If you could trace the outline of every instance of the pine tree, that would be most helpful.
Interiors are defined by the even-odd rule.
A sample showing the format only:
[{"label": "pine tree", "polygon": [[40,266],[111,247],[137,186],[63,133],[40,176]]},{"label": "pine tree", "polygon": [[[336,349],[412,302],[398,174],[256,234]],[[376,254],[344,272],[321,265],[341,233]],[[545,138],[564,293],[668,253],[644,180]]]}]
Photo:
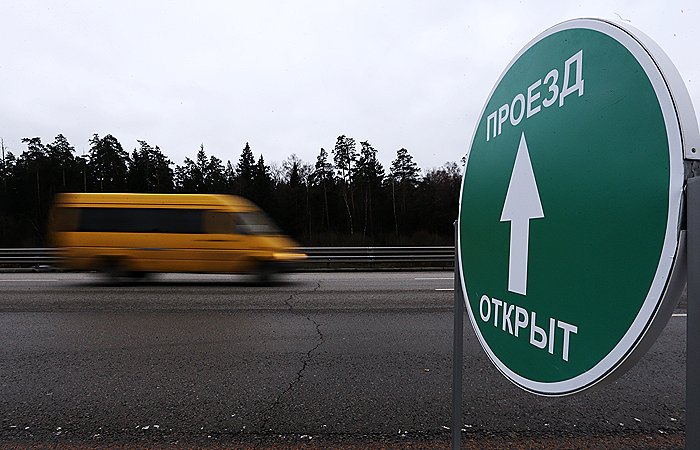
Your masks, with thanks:
[{"label": "pine tree", "polygon": [[42,143],[42,139],[39,137],[35,137],[31,138],[22,138],[21,141],[27,145],[27,151],[22,153],[21,157],[27,160],[37,160],[48,157],[47,156],[46,146]]},{"label": "pine tree", "polygon": [[280,212],[281,223],[283,223],[291,234],[296,237],[301,236],[304,232],[304,223],[307,218],[309,221],[309,231],[310,229],[309,202],[307,178],[303,173],[305,164],[296,154],[292,154],[282,163],[283,180],[277,192],[277,196],[283,207]]},{"label": "pine tree", "polygon": [[10,152],[6,152],[4,141],[0,137],[0,148],[1,152],[0,167],[0,179],[2,191],[2,195],[7,193],[7,186],[11,171],[12,167],[10,164],[10,157],[11,155],[14,162],[14,155]]},{"label": "pine tree", "polygon": [[337,139],[334,149],[334,162],[342,184],[343,197],[347,213],[350,235],[354,234],[353,220],[354,204],[353,188],[352,183],[354,165],[357,159],[357,153],[354,139],[341,134]]},{"label": "pine tree", "polygon": [[226,178],[225,171],[222,160],[212,155],[206,165],[204,173],[205,192],[210,193],[222,193],[226,191]]},{"label": "pine tree", "polygon": [[153,170],[152,169],[151,176],[156,178],[151,182],[155,192],[166,193],[174,192],[174,174],[172,168],[173,162],[163,154],[158,146],[155,146],[151,154]]},{"label": "pine tree", "polygon": [[101,138],[95,133],[90,141],[91,146],[90,153],[89,169],[94,177],[96,185],[95,189],[100,192],[121,192],[125,191],[127,187],[126,182],[128,169],[127,164],[129,156],[115,137],[109,134]]},{"label": "pine tree", "polygon": [[355,139],[342,135],[337,138],[333,153],[335,166],[338,172],[339,178],[349,184],[352,178],[355,164],[357,160],[357,153]]},{"label": "pine tree", "polygon": [[286,182],[293,188],[298,188],[301,184],[300,167],[302,163],[301,159],[295,154],[291,154],[284,162],[282,166]]},{"label": "pine tree", "polygon": [[46,145],[46,152],[50,161],[52,174],[52,178],[56,180],[53,182],[63,190],[68,190],[67,173],[73,172],[75,165],[74,148],[61,133],[55,137],[54,142]]},{"label": "pine tree", "polygon": [[237,193],[245,197],[250,198],[253,189],[255,169],[255,160],[252,151],[248,142],[247,141],[241,154],[236,168],[238,181],[238,186]]},{"label": "pine tree", "polygon": [[197,167],[194,161],[188,157],[185,157],[182,165],[175,166],[175,182],[177,191],[183,193],[198,193],[201,188],[203,179],[198,172]]},{"label": "pine tree", "polygon": [[392,162],[389,176],[397,183],[414,187],[417,185],[420,180],[420,170],[412,157],[405,148],[402,148],[397,151],[397,157]]},{"label": "pine tree", "polygon": [[206,177],[207,167],[209,163],[209,160],[206,154],[203,143],[201,143],[194,162],[194,169],[192,174],[194,178],[195,185],[198,187],[196,192],[200,193],[204,193],[207,191],[206,184]]},{"label": "pine tree", "polygon": [[273,188],[273,184],[269,166],[266,165],[262,154],[261,154],[256,165],[254,166],[252,200],[265,210],[269,210],[271,205],[271,200]]},{"label": "pine tree", "polygon": [[32,224],[38,235],[41,221],[42,223],[43,211],[48,207],[46,199],[42,202],[43,192],[47,190],[45,178],[47,178],[48,157],[46,147],[42,142],[40,137],[34,137],[32,138],[23,138],[22,142],[27,144],[27,151],[23,152],[19,159],[16,167],[24,172],[24,183],[22,183],[27,200],[31,199],[29,204],[33,203],[32,214],[33,222]]},{"label": "pine tree", "polygon": [[314,169],[310,176],[312,186],[320,188],[323,193],[323,205],[321,225],[323,226],[324,219],[325,219],[326,227],[330,227],[330,218],[328,198],[328,190],[334,185],[334,169],[332,164],[328,160],[328,152],[323,148],[321,148],[315,164]]},{"label": "pine tree", "polygon": [[225,180],[225,192],[229,193],[233,193],[236,179],[236,173],[230,160],[228,160],[226,166],[224,174]]},{"label": "pine tree", "polygon": [[412,191],[414,191],[420,180],[419,177],[420,170],[412,157],[404,147],[397,151],[397,157],[392,162],[388,180],[391,184],[393,209],[394,214],[395,230],[398,238],[399,231],[396,196],[396,190],[398,189],[401,202],[401,215],[405,218],[407,214],[407,210],[406,199]]},{"label": "pine tree", "polygon": [[172,163],[161,151],[158,146],[153,147],[145,141],[138,140],[139,148],[133,150],[129,165],[129,170],[127,178],[128,183],[128,187],[131,192],[156,192],[163,193],[172,192],[174,182],[173,178],[174,174],[171,168]]},{"label": "pine tree", "polygon": [[214,156],[208,157],[205,151],[204,145],[200,143],[200,148],[197,153],[195,160],[186,157],[182,166],[176,167],[175,174],[179,191],[189,193],[212,193],[225,192],[226,188],[226,181],[222,161]]},{"label": "pine tree", "polygon": [[431,217],[430,221],[422,218],[417,225],[423,230],[439,235],[449,236],[453,231],[453,227],[449,225],[458,217],[459,195],[461,183],[461,173],[457,162],[448,162],[439,168],[428,170],[420,184],[417,199],[421,204],[432,204]]},{"label": "pine tree", "polygon": [[355,184],[362,191],[364,207],[364,217],[363,236],[367,236],[368,228],[371,236],[374,230],[374,215],[373,206],[375,196],[379,193],[384,175],[384,169],[377,158],[377,152],[368,141],[363,141],[361,145],[360,155],[356,165],[356,169],[354,174]]}]

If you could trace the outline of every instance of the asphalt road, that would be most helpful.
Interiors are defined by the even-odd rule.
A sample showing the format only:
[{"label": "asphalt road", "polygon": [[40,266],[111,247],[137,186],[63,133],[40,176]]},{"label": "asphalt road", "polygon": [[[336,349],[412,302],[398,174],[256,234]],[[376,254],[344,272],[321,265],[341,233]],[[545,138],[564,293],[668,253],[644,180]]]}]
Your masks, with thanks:
[{"label": "asphalt road", "polygon": [[[70,273],[0,273],[0,446],[131,446],[135,444],[163,446],[357,448],[377,446],[400,448],[432,448],[449,446],[451,416],[452,276],[450,272],[414,272],[346,273],[300,273],[275,286],[258,286],[241,276],[169,275],[137,283],[115,286],[103,283],[93,275]],[[463,442],[465,447],[600,448],[682,448],[685,434],[685,311],[681,308],[643,359],[619,380],[596,391],[565,398],[544,398],[523,392],[503,378],[484,355],[465,317]]]}]

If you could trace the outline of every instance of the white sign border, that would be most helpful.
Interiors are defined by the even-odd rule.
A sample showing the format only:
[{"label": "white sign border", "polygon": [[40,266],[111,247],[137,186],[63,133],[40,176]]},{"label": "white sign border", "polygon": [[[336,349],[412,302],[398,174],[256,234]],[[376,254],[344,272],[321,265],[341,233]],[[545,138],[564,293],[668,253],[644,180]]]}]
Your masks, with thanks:
[{"label": "white sign border", "polygon": [[[536,43],[558,32],[573,29],[588,29],[600,32],[614,39],[626,48],[640,64],[651,82],[662,110],[669,144],[669,205],[666,231],[662,250],[652,284],[641,308],[628,330],[611,352],[592,368],[582,374],[570,379],[557,382],[540,382],[523,377],[510,369],[495,355],[481,333],[470,304],[463,274],[462,258],[458,256],[461,286],[470,320],[481,345],[497,368],[512,382],[528,391],[545,396],[558,396],[572,394],[591,387],[605,379],[618,368],[622,366],[638,346],[657,314],[676,259],[679,242],[679,229],[684,182],[683,141],[679,114],[676,109],[673,94],[679,91],[680,103],[687,108],[684,102],[689,96],[676,69],[661,49],[654,45],[654,57],[644,45],[653,42],[639,31],[623,25],[599,19],[575,19],[558,24],[543,32],[527,44],[511,61],[493,87],[479,117],[480,122],[488,102],[505,75],[519,58]],[[468,175],[469,158],[479,126],[478,122],[467,153],[463,178]],[[691,123],[690,131],[698,129],[694,117],[683,120]],[[461,232],[457,232],[457,251],[461,253]],[[465,183],[464,179],[460,195],[460,214]],[[662,70],[672,74],[667,81]],[[688,105],[692,112],[692,102]],[[695,140],[693,133],[689,139]],[[659,317],[665,321],[669,317]]]}]

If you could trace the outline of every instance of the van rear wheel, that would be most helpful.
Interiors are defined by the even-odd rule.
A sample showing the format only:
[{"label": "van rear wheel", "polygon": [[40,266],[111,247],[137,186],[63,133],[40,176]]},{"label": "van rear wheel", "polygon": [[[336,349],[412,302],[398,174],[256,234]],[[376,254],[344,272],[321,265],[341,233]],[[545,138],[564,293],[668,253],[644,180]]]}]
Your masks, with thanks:
[{"label": "van rear wheel", "polygon": [[147,279],[152,275],[148,272],[140,271],[132,271],[128,273],[129,278],[136,280],[143,280]]},{"label": "van rear wheel", "polygon": [[108,257],[103,259],[101,265],[100,270],[104,275],[108,281],[113,282],[117,282],[119,281],[128,275],[128,271],[126,269],[126,265],[122,258],[114,257]]}]

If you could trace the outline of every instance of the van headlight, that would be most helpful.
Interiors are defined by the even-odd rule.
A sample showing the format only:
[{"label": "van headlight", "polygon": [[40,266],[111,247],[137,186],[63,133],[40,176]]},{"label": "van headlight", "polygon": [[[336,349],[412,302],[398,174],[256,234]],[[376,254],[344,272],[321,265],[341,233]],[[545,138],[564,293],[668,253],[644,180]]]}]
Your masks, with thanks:
[{"label": "van headlight", "polygon": [[273,259],[280,261],[297,261],[302,260],[307,258],[307,255],[303,253],[287,252],[273,252]]}]

